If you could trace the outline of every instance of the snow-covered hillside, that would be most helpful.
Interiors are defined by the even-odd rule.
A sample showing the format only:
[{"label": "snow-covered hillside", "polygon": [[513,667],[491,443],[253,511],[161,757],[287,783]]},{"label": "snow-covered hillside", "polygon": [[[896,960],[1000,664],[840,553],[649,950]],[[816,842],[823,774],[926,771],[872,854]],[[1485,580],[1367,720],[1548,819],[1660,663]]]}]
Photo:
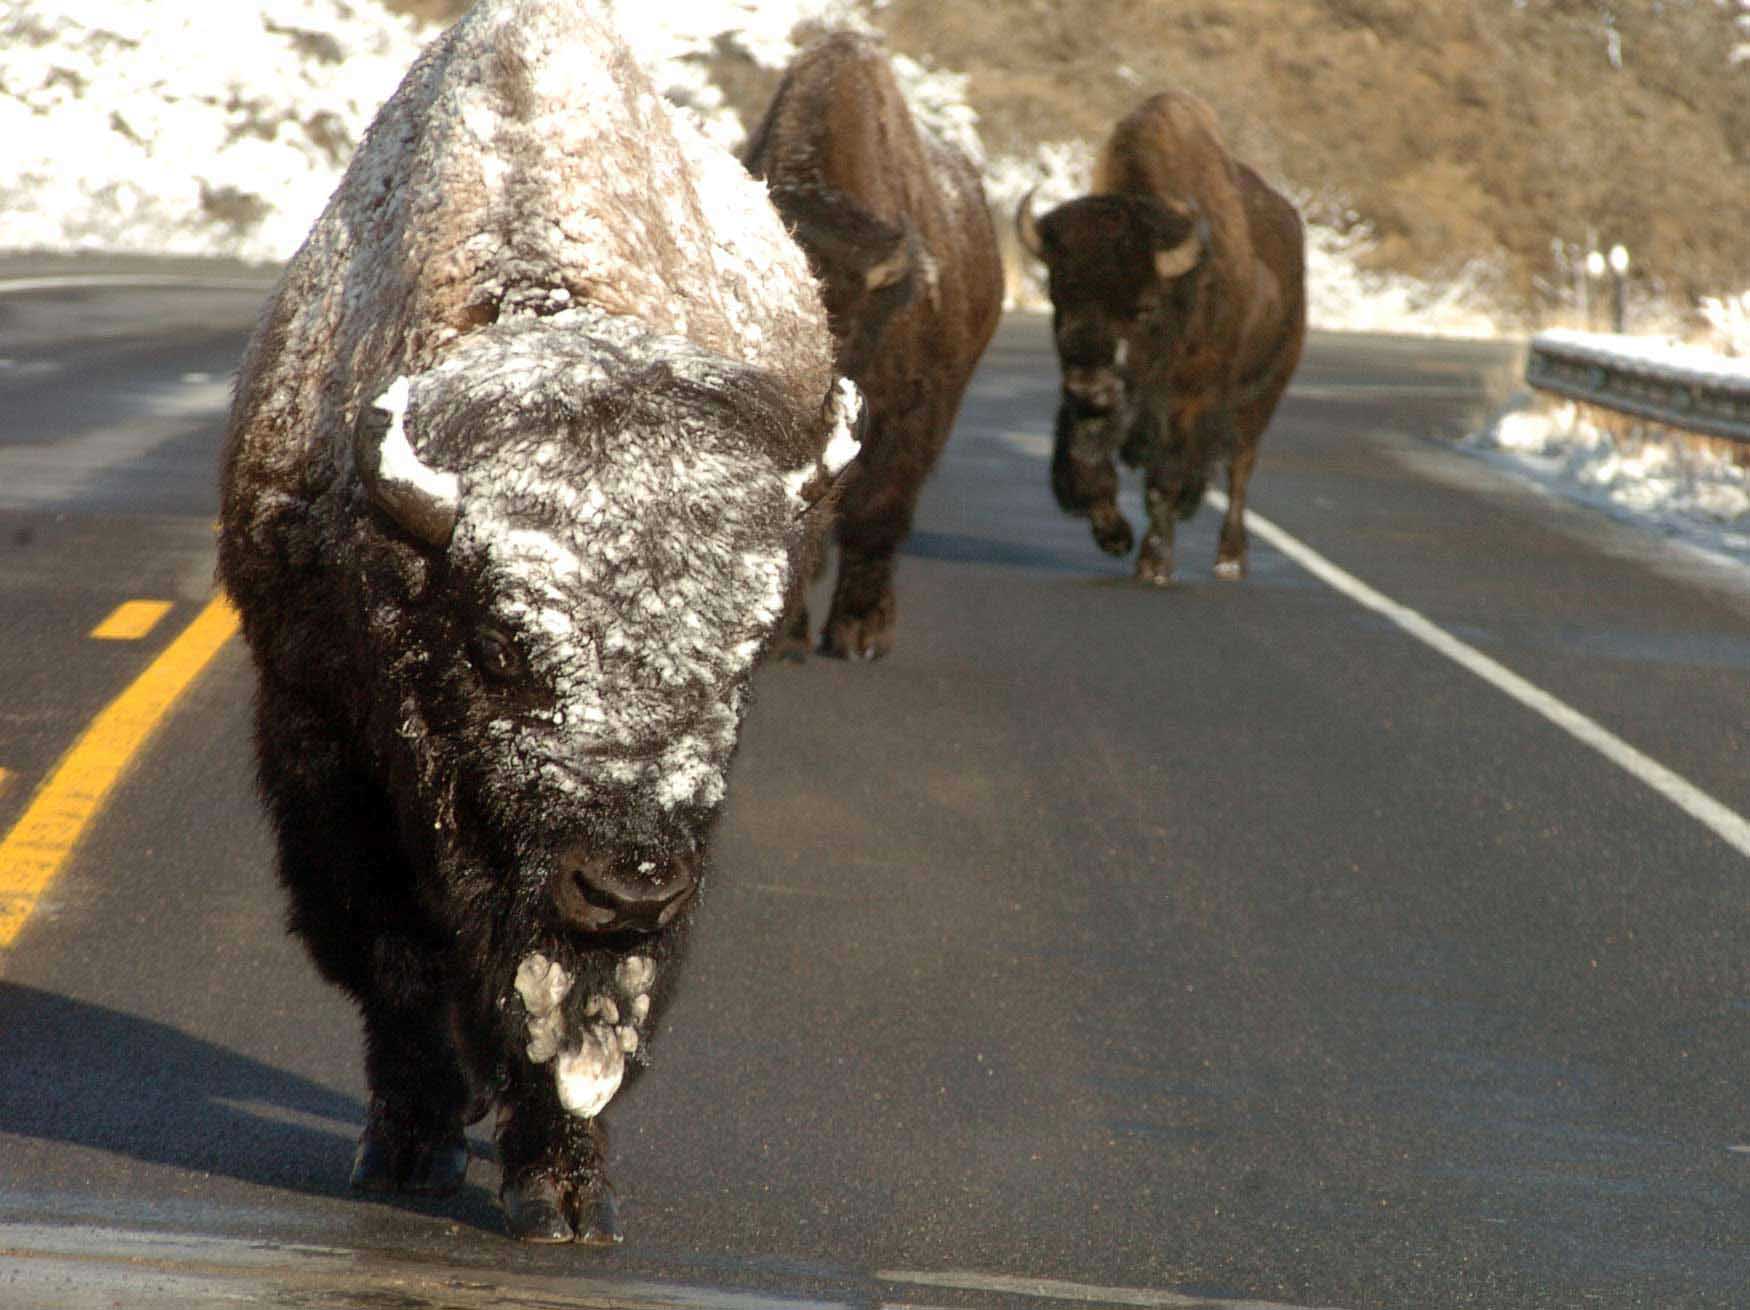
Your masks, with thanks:
[{"label": "snow-covered hillside", "polygon": [[[0,250],[96,251],[225,256],[263,262],[282,261],[296,248],[338,180],[359,136],[434,29],[421,29],[370,0],[12,0],[0,8]],[[1548,481],[1707,534],[1750,559],[1750,505],[1742,469],[1724,454],[1699,461],[1638,447],[1632,455],[1570,408],[1511,419],[1478,441]],[[789,62],[798,23],[863,26],[868,0],[694,0],[687,4],[603,0],[615,7],[623,31],[670,99],[696,112],[712,138],[733,148],[745,130],[710,79],[710,55],[727,42],[772,70]],[[1479,291],[1489,270],[1434,284],[1362,271],[1369,238],[1364,229],[1314,226],[1309,230],[1310,305],[1315,326],[1354,330],[1499,335]],[[900,57],[895,64],[919,117],[981,159],[993,208],[1003,215],[1035,184],[1043,201],[1065,198],[1085,185],[1090,152],[1085,142],[1052,143],[1028,158],[987,158],[959,76]],[[1725,296],[1702,305],[1721,349],[1750,354],[1750,296]]]},{"label": "snow-covered hillside", "polygon": [[[0,249],[219,255],[264,262],[283,260],[296,248],[343,171],[353,145],[433,29],[422,30],[368,0],[151,0],[15,1],[0,12]],[[613,0],[622,29],[670,99],[695,111],[715,139],[733,148],[745,130],[710,79],[707,55],[726,39],[767,68],[781,68],[795,52],[790,35],[799,23],[862,26],[862,0],[701,0],[684,6]],[[1311,258],[1313,316],[1320,326],[1487,335],[1497,326],[1459,287],[1432,288],[1410,281],[1361,275],[1357,240],[1315,228]],[[985,163],[992,205],[1004,214],[1040,179],[1066,195],[1083,181],[1087,151],[1052,145],[1032,159],[985,159],[959,77],[900,56],[895,63],[918,115]]]},{"label": "snow-covered hillside", "polygon": [[296,248],[336,184],[357,139],[416,54],[422,40],[412,25],[371,4],[354,5],[342,0],[245,0],[217,5],[198,0],[84,0],[76,6],[53,0],[23,0],[0,9],[0,248],[226,255],[259,262],[282,259]]}]

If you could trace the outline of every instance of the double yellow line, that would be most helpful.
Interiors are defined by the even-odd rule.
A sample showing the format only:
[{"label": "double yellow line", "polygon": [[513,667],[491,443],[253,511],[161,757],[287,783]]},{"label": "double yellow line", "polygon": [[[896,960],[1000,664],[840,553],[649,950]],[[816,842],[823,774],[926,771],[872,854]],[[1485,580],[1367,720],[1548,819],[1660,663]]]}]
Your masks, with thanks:
[{"label": "double yellow line", "polygon": [[47,778],[18,822],[0,843],[0,950],[12,946],[44,891],[64,867],[74,847],[130,763],[182,693],[238,628],[238,616],[227,599],[223,595],[213,600],[134,682],[100,713]]}]

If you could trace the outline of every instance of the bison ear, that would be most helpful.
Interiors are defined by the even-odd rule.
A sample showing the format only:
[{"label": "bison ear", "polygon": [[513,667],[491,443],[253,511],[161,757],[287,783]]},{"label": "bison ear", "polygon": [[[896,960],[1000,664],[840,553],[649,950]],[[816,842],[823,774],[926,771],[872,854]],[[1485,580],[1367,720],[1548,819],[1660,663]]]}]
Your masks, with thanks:
[{"label": "bison ear", "polygon": [[1034,199],[1037,189],[1036,185],[1027,191],[1018,205],[1016,215],[1016,227],[1017,237],[1023,249],[1041,262],[1045,259],[1043,240],[1039,231],[1037,218],[1034,209]]},{"label": "bison ear", "polygon": [[836,485],[860,452],[868,421],[867,409],[860,391],[850,379],[841,377],[835,382],[824,407],[825,418],[830,425],[830,435],[824,451],[814,462],[787,474],[786,483],[799,517],[819,504]]},{"label": "bison ear", "polygon": [[1196,211],[1192,232],[1174,246],[1155,248],[1154,263],[1157,276],[1163,281],[1180,277],[1191,271],[1200,261],[1210,239],[1210,229],[1207,217]]},{"label": "bison ear", "polygon": [[353,434],[353,462],[370,500],[417,540],[440,550],[449,544],[459,515],[460,490],[458,475],[431,468],[420,460],[409,439],[405,422],[412,389],[409,379],[401,376],[362,412]]}]

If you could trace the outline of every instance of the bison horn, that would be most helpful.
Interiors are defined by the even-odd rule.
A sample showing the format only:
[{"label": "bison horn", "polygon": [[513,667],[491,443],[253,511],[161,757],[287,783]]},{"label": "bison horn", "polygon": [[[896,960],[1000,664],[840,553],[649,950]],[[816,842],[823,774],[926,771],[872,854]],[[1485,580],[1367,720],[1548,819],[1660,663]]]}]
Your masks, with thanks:
[{"label": "bison horn", "polygon": [[870,263],[864,270],[866,288],[871,291],[879,290],[899,283],[910,274],[914,262],[910,243],[902,234],[888,253]]},{"label": "bison horn", "polygon": [[1189,272],[1199,261],[1209,237],[1209,227],[1206,219],[1199,215],[1190,234],[1177,245],[1155,251],[1154,260],[1157,276],[1163,280],[1177,278]]},{"label": "bison horn", "polygon": [[787,489],[800,507],[798,515],[814,507],[830,490],[859,453],[867,426],[867,412],[861,392],[850,379],[840,377],[829,394],[826,408],[831,426],[831,436],[823,453],[812,463],[788,475],[786,479]]},{"label": "bison horn", "polygon": [[1016,218],[1017,237],[1023,249],[1037,259],[1044,260],[1043,242],[1039,232],[1033,204],[1037,186],[1028,190],[1022,198],[1017,209]]},{"label": "bison horn", "polygon": [[878,290],[897,284],[909,276],[917,262],[913,247],[916,240],[907,223],[897,226],[878,217],[856,199],[835,188],[824,186],[782,185],[770,187],[770,197],[798,241],[803,245],[813,263],[823,262],[862,277],[868,290]]},{"label": "bison horn", "polygon": [[459,478],[455,473],[436,470],[421,461],[409,441],[405,421],[412,386],[406,377],[400,377],[362,413],[354,434],[353,451],[355,466],[371,501],[417,539],[440,550],[449,543],[458,518],[460,498]]}]

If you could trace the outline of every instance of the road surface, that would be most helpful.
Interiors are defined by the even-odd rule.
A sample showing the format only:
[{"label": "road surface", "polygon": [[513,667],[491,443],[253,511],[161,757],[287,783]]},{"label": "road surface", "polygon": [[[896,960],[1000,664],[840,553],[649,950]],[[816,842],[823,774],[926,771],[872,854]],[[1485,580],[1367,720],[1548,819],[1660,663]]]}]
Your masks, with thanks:
[{"label": "road surface", "polygon": [[[1042,320],[1010,318],[983,363],[900,568],[898,650],[874,666],[819,661],[761,672],[683,991],[654,1043],[655,1067],[610,1113],[628,1241],[619,1251],[518,1248],[500,1236],[490,1144],[481,1138],[466,1191],[444,1203],[355,1199],[344,1186],[364,1098],[356,1018],[285,936],[246,740],[252,675],[238,640],[182,648],[212,598],[214,470],[229,376],[264,292],[257,274],[202,265],[102,267],[156,283],[18,283],[91,271],[84,263],[0,275],[0,836],[17,833],[55,785],[67,852],[40,887],[0,894],[18,929],[0,955],[0,1305],[904,1306],[1733,1307],[1750,1287],[1749,848],[1733,839],[1750,807],[1750,578],[1520,484],[1450,446],[1511,378],[1502,346],[1318,334],[1260,457],[1250,580],[1216,581],[1212,507],[1182,531],[1178,586],[1144,591],[1050,503],[1044,462],[1056,379]],[[80,744],[167,663],[170,686],[116,768]]]}]

